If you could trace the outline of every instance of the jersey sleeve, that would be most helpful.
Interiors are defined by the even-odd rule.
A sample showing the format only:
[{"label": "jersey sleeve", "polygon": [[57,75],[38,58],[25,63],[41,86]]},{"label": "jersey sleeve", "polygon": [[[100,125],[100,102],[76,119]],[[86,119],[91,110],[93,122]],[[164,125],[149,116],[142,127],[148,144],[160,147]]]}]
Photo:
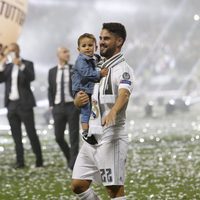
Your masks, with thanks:
[{"label": "jersey sleeve", "polygon": [[131,94],[133,89],[134,76],[132,68],[127,65],[128,66],[123,66],[122,70],[118,70],[121,72],[119,72],[117,81],[118,83],[118,90],[122,88],[125,89],[127,89]]}]

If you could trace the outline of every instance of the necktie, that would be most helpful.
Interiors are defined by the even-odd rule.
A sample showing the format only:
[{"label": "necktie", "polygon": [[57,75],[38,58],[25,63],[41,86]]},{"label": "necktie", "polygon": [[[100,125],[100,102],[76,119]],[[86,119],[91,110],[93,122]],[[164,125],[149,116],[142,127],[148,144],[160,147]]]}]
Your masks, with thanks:
[{"label": "necktie", "polygon": [[64,87],[64,69],[62,69],[61,82],[61,103],[64,103],[65,101]]}]

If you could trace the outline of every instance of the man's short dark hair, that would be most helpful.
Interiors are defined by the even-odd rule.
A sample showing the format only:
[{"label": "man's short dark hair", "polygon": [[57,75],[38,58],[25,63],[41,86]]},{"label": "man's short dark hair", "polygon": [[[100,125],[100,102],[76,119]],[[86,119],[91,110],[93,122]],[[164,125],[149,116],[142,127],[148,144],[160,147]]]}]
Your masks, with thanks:
[{"label": "man's short dark hair", "polygon": [[120,23],[110,22],[112,23],[103,23],[103,25],[102,29],[104,29],[108,30],[108,31],[113,33],[122,38],[124,43],[126,39],[126,30],[124,26],[125,25],[123,25]]}]

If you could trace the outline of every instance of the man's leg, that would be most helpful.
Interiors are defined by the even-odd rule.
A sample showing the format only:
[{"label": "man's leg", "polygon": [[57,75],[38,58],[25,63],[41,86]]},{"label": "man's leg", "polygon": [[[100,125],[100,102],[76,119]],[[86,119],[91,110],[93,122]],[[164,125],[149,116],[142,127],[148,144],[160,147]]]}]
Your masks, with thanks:
[{"label": "man's leg", "polygon": [[69,166],[72,170],[73,169],[76,158],[78,154],[79,148],[79,110],[72,104],[69,105],[69,107],[67,107],[67,112],[69,128],[69,136],[71,146],[70,155],[70,161]]},{"label": "man's leg", "polygon": [[54,126],[55,135],[55,139],[57,143],[62,151],[69,164],[70,160],[70,149],[64,137],[64,133],[66,126],[67,120],[65,115],[61,112],[58,112],[60,111],[55,109],[60,109],[55,107],[53,109]]},{"label": "man's leg", "polygon": [[101,179],[98,169],[95,164],[94,156],[96,149],[96,148],[92,146],[85,142],[84,142],[80,150],[74,166],[72,177],[72,189],[75,194],[77,194],[78,198],[82,200],[99,200],[99,199],[92,189],[90,187],[92,180],[99,182]]},{"label": "man's leg", "polygon": [[72,179],[71,187],[73,192],[76,194],[80,194],[88,190],[90,186],[91,182],[90,180],[86,180]]},{"label": "man's leg", "polygon": [[125,172],[125,166],[128,148],[127,141],[119,139],[117,139],[109,143],[105,143],[100,146],[99,149],[98,154],[96,154],[96,160],[97,160],[101,175],[102,182],[104,186],[105,186],[110,197],[111,198],[115,199],[116,198],[124,200],[125,198],[124,190]]},{"label": "man's leg", "polygon": [[17,166],[15,167],[23,167],[24,165],[24,152],[22,140],[21,122],[21,121],[18,115],[14,112],[12,112],[8,110],[8,119],[11,129],[13,139],[15,143],[16,157]]},{"label": "man's leg", "polygon": [[114,186],[106,186],[107,191],[109,195],[111,198],[111,199],[116,200],[126,200],[126,198],[124,192],[124,186],[112,185]]},{"label": "man's leg", "polygon": [[77,193],[77,197],[81,200],[100,200],[96,194],[93,190],[94,189],[90,188],[91,181],[89,180],[79,180],[73,179],[72,182],[72,190],[76,195]]},{"label": "man's leg", "polygon": [[41,147],[39,139],[36,132],[35,125],[33,109],[29,109],[31,110],[23,110],[17,111],[20,113],[21,119],[25,126],[28,137],[29,137],[30,143],[32,147],[34,153],[36,157],[36,167],[40,167],[43,166],[43,161]]}]

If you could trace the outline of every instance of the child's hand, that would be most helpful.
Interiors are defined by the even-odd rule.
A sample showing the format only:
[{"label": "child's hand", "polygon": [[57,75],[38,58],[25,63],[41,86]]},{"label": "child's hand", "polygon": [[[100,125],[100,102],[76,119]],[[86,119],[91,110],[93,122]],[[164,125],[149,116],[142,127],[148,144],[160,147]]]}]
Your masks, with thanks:
[{"label": "child's hand", "polygon": [[101,68],[100,75],[102,77],[103,77],[107,76],[108,72],[108,69],[107,68],[103,68],[102,70]]}]

